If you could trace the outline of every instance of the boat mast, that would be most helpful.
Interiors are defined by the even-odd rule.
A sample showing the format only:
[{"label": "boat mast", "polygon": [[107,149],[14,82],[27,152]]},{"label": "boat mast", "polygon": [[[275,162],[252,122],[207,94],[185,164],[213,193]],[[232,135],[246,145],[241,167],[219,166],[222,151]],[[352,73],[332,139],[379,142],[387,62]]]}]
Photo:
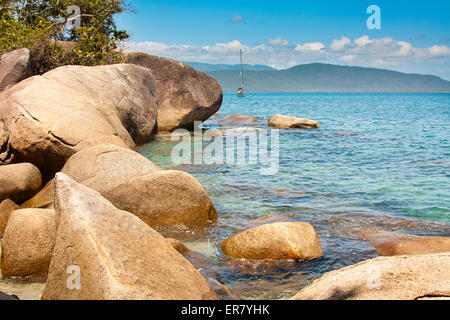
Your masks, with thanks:
[{"label": "boat mast", "polygon": [[240,51],[240,59],[241,65],[240,74],[241,84],[241,88],[244,89],[244,79],[243,66],[242,49]]}]

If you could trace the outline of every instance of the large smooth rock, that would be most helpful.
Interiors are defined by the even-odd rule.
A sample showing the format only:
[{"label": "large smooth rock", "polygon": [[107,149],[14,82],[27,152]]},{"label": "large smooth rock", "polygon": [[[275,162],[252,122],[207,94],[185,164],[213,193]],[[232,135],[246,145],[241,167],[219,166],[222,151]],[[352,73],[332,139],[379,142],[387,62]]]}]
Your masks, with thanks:
[{"label": "large smooth rock", "polygon": [[[137,300],[194,300],[217,299],[216,295],[196,269],[173,248],[168,241],[134,215],[116,208],[96,191],[77,183],[62,173],[58,173],[55,178],[56,201],[55,206],[58,228],[55,245],[48,276],[42,299],[47,300],[64,300],[68,299],[91,300],[122,300],[126,299]],[[71,275],[76,277],[76,270],[79,270],[79,288],[76,282],[69,282],[76,287],[68,286],[68,279]]]},{"label": "large smooth rock", "polygon": [[20,208],[18,205],[9,199],[6,199],[0,203],[0,238],[2,238],[8,222],[11,212]]},{"label": "large smooth rock", "polygon": [[142,53],[126,52],[125,55],[129,63],[136,64],[150,69],[157,80],[158,102],[158,131],[172,131],[178,128],[193,129],[195,121],[204,121],[214,115],[221,107],[223,96],[222,90],[217,81],[205,73],[196,70],[176,60],[154,56]]},{"label": "large smooth rock", "polygon": [[54,210],[50,209],[20,209],[12,212],[7,225],[2,242],[2,250],[1,267],[3,277],[12,277],[45,276],[48,270],[56,233],[55,214]]},{"label": "large smooth rock", "polygon": [[450,267],[450,253],[414,256],[381,257],[328,273],[298,293],[293,299],[298,300],[413,300],[425,297],[450,297],[450,289],[449,273]]},{"label": "large smooth rock", "polygon": [[403,241],[395,241],[383,242],[375,245],[377,252],[380,256],[388,256],[411,255],[420,255],[437,253],[450,252],[450,237],[433,237],[429,238],[421,237],[413,240]]},{"label": "large smooth rock", "polygon": [[268,125],[272,127],[278,128],[295,129],[307,129],[320,128],[320,125],[315,121],[307,119],[288,116],[280,115],[276,115],[268,121]]},{"label": "large smooth rock", "polygon": [[[131,179],[157,171],[162,170],[151,161],[134,151],[111,144],[99,144],[85,149],[73,155],[66,163],[61,171],[76,181],[96,190],[103,194],[107,191]],[[43,208],[51,206],[54,200],[54,184],[52,180],[35,196],[31,199],[23,204],[22,207],[32,207]]]},{"label": "large smooth rock", "polygon": [[[163,171],[155,164],[141,155],[133,151],[113,145],[98,145],[79,152],[70,158],[61,171],[76,181],[99,192],[117,207],[135,214],[151,226],[170,226],[178,224],[193,225],[201,225],[217,218],[217,213],[211,201],[198,181],[188,174],[181,171]],[[53,201],[54,195],[53,191],[54,187],[53,183],[50,183],[33,198],[23,204],[25,206],[49,207]]]},{"label": "large smooth rock", "polygon": [[280,223],[266,224],[242,232],[223,241],[221,247],[224,254],[236,259],[261,260],[267,259],[276,260],[283,260],[296,259],[309,260],[321,257],[322,253],[317,236],[312,226],[308,223],[296,222],[282,222]]},{"label": "large smooth rock", "polygon": [[24,48],[25,49],[19,49],[5,54],[0,57],[0,92],[5,90],[13,86],[23,80],[31,76],[32,74],[30,63],[30,53],[28,49]]},{"label": "large smooth rock", "polygon": [[61,172],[69,176],[76,181],[103,194],[113,188],[126,182],[131,179],[149,174],[161,170],[158,166],[137,152],[114,145],[107,144],[103,144],[88,148],[75,154],[65,164]]},{"label": "large smooth rock", "polygon": [[42,175],[37,167],[29,163],[19,163],[21,164],[5,165],[0,165],[0,201],[7,199],[17,202],[20,202],[31,197],[37,193],[42,184]]},{"label": "large smooth rock", "polygon": [[64,66],[51,71],[41,76],[36,76],[25,80],[0,94],[0,164],[23,162],[30,162],[36,165],[44,175],[44,180],[50,180],[71,155],[88,147],[102,143],[110,143],[129,148],[134,148],[136,144],[148,142],[153,136],[157,127],[157,108],[156,85],[153,75],[148,69],[129,64],[89,67],[77,66]]},{"label": "large smooth rock", "polygon": [[115,186],[103,194],[105,198],[109,199],[116,207],[134,213],[150,226],[172,226],[182,224],[187,226],[202,225],[217,220],[218,216],[215,208],[205,191],[198,181],[188,174],[181,171],[158,171],[129,180],[121,184]]}]

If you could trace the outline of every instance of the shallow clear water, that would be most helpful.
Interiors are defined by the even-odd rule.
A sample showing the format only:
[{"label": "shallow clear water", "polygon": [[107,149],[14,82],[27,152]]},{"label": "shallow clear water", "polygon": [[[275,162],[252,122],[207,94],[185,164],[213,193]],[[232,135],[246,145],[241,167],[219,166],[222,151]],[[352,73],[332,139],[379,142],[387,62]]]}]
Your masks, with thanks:
[{"label": "shallow clear water", "polygon": [[[313,280],[327,272],[377,256],[372,243],[363,240],[360,234],[372,230],[392,231],[420,235],[450,235],[450,94],[423,94],[323,93],[271,94],[250,94],[245,98],[239,98],[232,94],[225,94],[223,105],[218,115],[204,123],[205,128],[221,128],[217,120],[237,113],[259,119],[256,127],[267,128],[267,120],[276,113],[313,119],[321,123],[321,129],[307,130],[282,130],[280,134],[280,171],[275,176],[261,176],[259,166],[193,165],[172,165],[170,154],[175,144],[165,135],[150,144],[140,147],[139,152],[166,169],[177,169],[187,171],[200,181],[217,208],[220,218],[218,223],[201,230],[181,229],[159,231],[184,241],[192,249],[204,254],[204,259],[192,262],[209,276],[213,276],[229,287],[239,296],[246,299],[288,299]],[[224,257],[220,251],[220,242],[227,237],[257,224],[252,220],[269,215],[283,215],[297,221],[304,221],[312,224],[321,238],[321,245],[324,252],[323,258],[308,262],[264,263],[256,264],[233,261]]]}]

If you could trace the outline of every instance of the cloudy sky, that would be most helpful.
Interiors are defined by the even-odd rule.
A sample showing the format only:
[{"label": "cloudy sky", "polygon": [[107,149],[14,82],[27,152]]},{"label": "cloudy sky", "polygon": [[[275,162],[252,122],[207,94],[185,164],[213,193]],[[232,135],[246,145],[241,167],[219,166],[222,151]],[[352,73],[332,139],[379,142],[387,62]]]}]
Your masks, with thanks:
[{"label": "cloudy sky", "polygon": [[[130,1],[136,12],[118,17],[119,26],[130,32],[131,38],[126,45],[127,49],[188,61],[235,64],[239,62],[239,50],[243,48],[245,64],[266,64],[281,70],[299,64],[316,62],[384,68],[407,72],[434,74],[450,81],[450,0],[405,1],[325,0],[268,1],[204,1],[190,0],[152,1]],[[367,24],[368,15],[367,8],[371,5],[378,5],[381,10],[381,29],[368,29]]]}]

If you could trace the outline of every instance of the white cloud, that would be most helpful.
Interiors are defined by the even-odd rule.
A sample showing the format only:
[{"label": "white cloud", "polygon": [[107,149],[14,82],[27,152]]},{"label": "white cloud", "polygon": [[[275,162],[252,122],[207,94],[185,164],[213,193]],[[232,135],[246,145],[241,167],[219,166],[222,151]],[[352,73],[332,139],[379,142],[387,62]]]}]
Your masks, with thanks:
[{"label": "white cloud", "polygon": [[285,40],[280,38],[276,38],[274,39],[269,39],[268,42],[271,46],[278,47],[284,47],[288,46],[289,43],[288,40]]},{"label": "white cloud", "polygon": [[411,43],[399,41],[398,44],[400,47],[400,48],[396,54],[396,55],[401,56],[407,56],[411,54],[413,50],[412,44]]},{"label": "white cloud", "polygon": [[332,51],[340,51],[342,50],[351,43],[351,40],[348,38],[344,36],[339,40],[333,40],[333,41],[330,47]]},{"label": "white cloud", "polygon": [[362,47],[373,42],[372,39],[371,41],[367,35],[366,36],[362,36],[362,37],[357,39],[354,41],[357,46]]},{"label": "white cloud", "polygon": [[127,50],[139,51],[184,61],[194,61],[212,63],[225,63],[234,64],[239,62],[239,49],[243,50],[245,63],[269,65],[280,69],[290,67],[296,64],[319,62],[326,62],[334,64],[349,64],[363,66],[388,66],[403,71],[413,72],[417,70],[421,72],[428,70],[445,70],[450,64],[450,48],[445,45],[435,45],[423,48],[414,47],[412,43],[403,41],[398,41],[388,37],[376,39],[365,35],[352,41],[347,37],[333,40],[328,46],[321,42],[312,42],[301,44],[292,44],[281,38],[269,39],[267,44],[261,44],[250,46],[236,40],[225,43],[218,43],[201,46],[178,44],[167,44],[156,42],[126,42]]},{"label": "white cloud", "polygon": [[319,42],[315,42],[313,43],[306,43],[303,45],[298,44],[295,48],[296,51],[319,51],[325,48],[325,46],[323,43]]},{"label": "white cloud", "polygon": [[346,55],[339,57],[339,60],[345,63],[349,63],[354,61],[356,57],[355,55]]},{"label": "white cloud", "polygon": [[429,54],[432,57],[440,57],[449,56],[450,54],[450,48],[446,46],[442,45],[442,46],[435,45],[430,48],[428,48]]}]

